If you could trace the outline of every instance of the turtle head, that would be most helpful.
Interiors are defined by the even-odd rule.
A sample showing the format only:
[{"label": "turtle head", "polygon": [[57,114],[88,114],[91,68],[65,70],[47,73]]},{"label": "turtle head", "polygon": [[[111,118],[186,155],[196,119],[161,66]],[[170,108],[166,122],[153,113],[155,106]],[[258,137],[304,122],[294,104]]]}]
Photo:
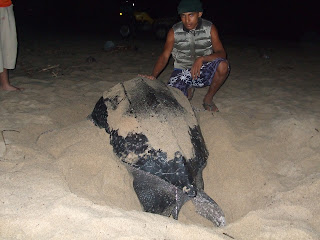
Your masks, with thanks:
[{"label": "turtle head", "polygon": [[187,194],[189,198],[190,197],[191,198],[196,197],[197,193],[197,192],[194,186],[190,184],[187,184],[189,185],[183,187],[183,190],[182,188],[183,193]]}]

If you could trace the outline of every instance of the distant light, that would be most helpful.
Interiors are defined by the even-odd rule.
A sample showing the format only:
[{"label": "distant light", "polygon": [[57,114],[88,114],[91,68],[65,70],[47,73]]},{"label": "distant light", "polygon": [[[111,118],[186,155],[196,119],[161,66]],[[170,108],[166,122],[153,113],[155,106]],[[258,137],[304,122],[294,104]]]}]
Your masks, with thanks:
[{"label": "distant light", "polygon": [[120,14],[121,17],[123,15],[121,11]]},{"label": "distant light", "polygon": [[134,6],[135,6],[134,2],[133,5]]}]

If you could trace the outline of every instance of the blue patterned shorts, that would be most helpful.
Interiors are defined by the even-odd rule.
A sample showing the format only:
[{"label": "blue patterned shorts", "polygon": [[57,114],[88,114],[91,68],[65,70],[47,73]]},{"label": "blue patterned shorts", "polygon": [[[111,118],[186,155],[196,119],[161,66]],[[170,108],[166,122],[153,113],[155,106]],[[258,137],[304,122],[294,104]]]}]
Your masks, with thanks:
[{"label": "blue patterned shorts", "polygon": [[169,80],[168,85],[179,89],[187,96],[187,90],[192,87],[199,88],[209,86],[211,85],[212,81],[218,66],[222,61],[227,61],[226,59],[222,58],[218,58],[210,62],[207,62],[203,64],[200,70],[200,77],[197,77],[199,78],[193,80],[191,76],[191,69],[181,70],[183,69],[174,69]]}]

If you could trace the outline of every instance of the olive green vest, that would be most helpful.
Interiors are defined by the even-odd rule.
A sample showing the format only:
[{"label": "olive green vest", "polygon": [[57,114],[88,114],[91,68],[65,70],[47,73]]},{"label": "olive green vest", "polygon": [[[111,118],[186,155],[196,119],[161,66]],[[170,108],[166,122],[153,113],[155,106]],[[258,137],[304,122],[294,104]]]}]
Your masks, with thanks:
[{"label": "olive green vest", "polygon": [[204,19],[199,18],[199,22],[195,30],[188,30],[184,27],[182,22],[179,22],[173,25],[174,37],[175,40],[172,52],[172,55],[174,59],[174,68],[182,69],[186,69],[191,68],[194,62],[197,57],[209,55],[213,53],[213,50],[211,40],[211,33],[210,35],[212,23]]}]

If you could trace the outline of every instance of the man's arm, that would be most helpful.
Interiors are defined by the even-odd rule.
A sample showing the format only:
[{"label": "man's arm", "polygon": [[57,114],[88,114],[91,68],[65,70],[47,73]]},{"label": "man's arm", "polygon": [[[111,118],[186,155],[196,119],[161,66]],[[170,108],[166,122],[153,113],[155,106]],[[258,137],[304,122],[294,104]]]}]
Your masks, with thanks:
[{"label": "man's arm", "polygon": [[212,24],[211,31],[211,37],[212,45],[214,52],[213,54],[203,57],[205,62],[207,61],[211,61],[217,58],[226,58],[226,53],[222,44],[220,40],[218,32],[215,26],[213,25]]},{"label": "man's arm", "polygon": [[222,44],[220,40],[218,32],[215,26],[213,25],[212,24],[211,31],[211,40],[214,53],[210,55],[199,57],[196,59],[191,69],[191,75],[193,79],[198,78],[196,77],[200,76],[200,69],[203,63],[204,62],[208,62],[212,61],[217,58],[226,58],[226,53]]},{"label": "man's arm", "polygon": [[160,74],[167,64],[173,48],[174,42],[174,32],[172,28],[168,31],[166,42],[163,50],[156,63],[152,72],[152,75],[149,77],[152,79],[156,79],[158,76]]}]

